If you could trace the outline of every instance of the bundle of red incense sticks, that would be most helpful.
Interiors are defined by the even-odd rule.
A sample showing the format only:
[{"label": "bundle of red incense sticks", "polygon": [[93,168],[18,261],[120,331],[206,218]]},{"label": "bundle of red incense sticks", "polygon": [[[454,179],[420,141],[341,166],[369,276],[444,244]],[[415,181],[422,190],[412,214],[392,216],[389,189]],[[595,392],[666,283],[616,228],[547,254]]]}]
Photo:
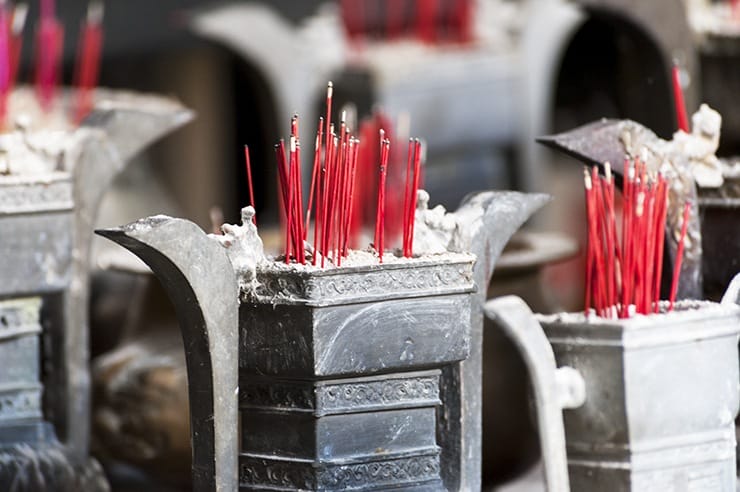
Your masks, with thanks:
[{"label": "bundle of red incense sticks", "polygon": [[[41,0],[40,17],[36,35],[35,82],[36,94],[40,105],[46,112],[52,108],[60,80],[61,64],[64,40],[64,26],[55,18],[55,0]],[[103,39],[102,19],[103,15],[103,3],[98,0],[92,0],[89,5],[87,16],[81,27],[75,70],[75,84],[78,88],[72,116],[73,122],[78,123],[88,114],[92,107],[92,92],[97,84]],[[25,24],[28,8],[26,4],[20,3],[15,6],[11,14],[6,2],[0,0],[0,121],[4,122],[7,111],[7,100],[16,83],[22,47],[22,34]]]},{"label": "bundle of red incense sticks", "polygon": [[473,0],[340,0],[340,14],[348,37],[354,41],[369,37],[388,39],[395,39],[406,36],[413,36],[427,43],[452,42],[469,42],[472,38]]},{"label": "bundle of red incense sticks", "polygon": [[[319,119],[314,150],[312,171],[307,206],[304,212],[303,202],[299,124],[298,115],[292,118],[289,151],[282,140],[275,147],[278,167],[279,189],[284,218],[286,264],[292,260],[302,264],[306,263],[306,246],[313,218],[313,243],[311,263],[325,268],[327,259],[338,267],[348,255],[352,228],[362,224],[353,218],[359,187],[365,193],[367,185],[357,173],[361,144],[360,140],[354,137],[343,113],[339,123],[338,134],[332,121],[333,86],[330,81],[327,89],[326,116]],[[403,220],[403,256],[412,256],[414,216],[416,196],[420,182],[422,152],[421,141],[412,138],[409,142],[402,214]],[[373,244],[381,263],[385,249],[386,190],[392,143],[381,127],[378,131],[379,141],[378,161],[374,164],[378,174]],[[249,154],[245,148],[248,182],[250,190],[250,204],[254,205]],[[373,199],[369,194],[362,194],[362,200]]]},{"label": "bundle of red incense sticks", "polygon": [[[588,233],[585,305],[586,315],[592,306],[597,315],[606,318],[625,318],[635,313],[646,314],[659,312],[659,306],[665,235],[665,227],[668,208],[668,183],[660,173],[654,176],[649,175],[645,164],[638,159],[628,160],[624,163],[623,206],[621,239],[618,234],[615,206],[615,185],[609,164],[605,164],[605,176],[600,176],[596,167],[584,171]],[[673,308],[676,294],[690,207],[688,203],[684,205],[683,226],[674,268],[669,310]]]}]

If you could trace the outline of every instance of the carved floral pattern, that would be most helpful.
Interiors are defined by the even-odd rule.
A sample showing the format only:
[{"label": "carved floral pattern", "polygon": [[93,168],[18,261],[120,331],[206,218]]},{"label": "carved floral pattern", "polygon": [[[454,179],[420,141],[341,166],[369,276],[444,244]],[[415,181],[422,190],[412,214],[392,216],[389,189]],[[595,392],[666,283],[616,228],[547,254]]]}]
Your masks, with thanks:
[{"label": "carved floral pattern", "polygon": [[346,298],[373,296],[387,296],[391,293],[424,293],[432,290],[443,289],[456,291],[462,289],[473,290],[472,259],[468,262],[413,265],[403,268],[376,268],[359,271],[351,271],[343,274],[321,275],[299,274],[287,272],[258,272],[259,285],[256,291],[257,300],[263,299],[270,302],[280,299],[301,302],[316,300],[329,300],[333,302]]},{"label": "carved floral pattern", "polygon": [[385,485],[398,485],[425,482],[439,478],[440,469],[439,456],[435,454],[343,465],[330,465],[326,464],[316,467],[309,464],[294,462],[282,462],[242,457],[240,461],[240,487],[257,486],[317,490],[344,490],[348,488],[375,487]]},{"label": "carved floral pattern", "polygon": [[422,405],[437,404],[439,397],[439,380],[437,375],[380,380],[379,381],[353,382],[316,385],[314,391],[314,383],[296,384],[269,382],[242,382],[240,386],[241,407],[259,407],[310,410],[317,409],[321,414],[358,411],[379,406],[414,405]]},{"label": "carved floral pattern", "polygon": [[329,385],[318,388],[321,409],[325,410],[350,409],[381,405],[391,405],[395,403],[409,403],[420,400],[427,402],[431,400],[437,401],[439,397],[438,376],[426,376],[414,378],[392,379],[362,383],[353,383]]}]

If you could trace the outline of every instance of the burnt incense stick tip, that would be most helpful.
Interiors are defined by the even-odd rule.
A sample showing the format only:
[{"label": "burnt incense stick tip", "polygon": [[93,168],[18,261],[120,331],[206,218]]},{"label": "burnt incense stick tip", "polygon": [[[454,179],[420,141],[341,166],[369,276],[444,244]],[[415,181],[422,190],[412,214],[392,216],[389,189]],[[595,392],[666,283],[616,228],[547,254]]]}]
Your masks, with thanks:
[{"label": "burnt incense stick tip", "polygon": [[24,3],[16,4],[13,13],[12,24],[11,28],[13,36],[17,36],[21,34],[25,26],[26,21],[28,12],[28,4]]},{"label": "burnt incense stick tip", "polygon": [[330,99],[332,98],[333,94],[333,84],[330,80],[327,85],[327,98]]},{"label": "burnt incense stick tip", "polygon": [[95,25],[100,25],[102,22],[104,14],[104,5],[102,1],[98,0],[93,0],[88,4],[87,17],[87,23]]},{"label": "burnt incense stick tip", "polygon": [[611,165],[608,161],[604,163],[605,175],[607,182],[611,182],[612,178]]},{"label": "burnt incense stick tip", "polygon": [[592,186],[591,175],[588,169],[589,168],[584,167],[583,171],[584,175],[584,181],[586,189],[588,190],[592,189]]}]

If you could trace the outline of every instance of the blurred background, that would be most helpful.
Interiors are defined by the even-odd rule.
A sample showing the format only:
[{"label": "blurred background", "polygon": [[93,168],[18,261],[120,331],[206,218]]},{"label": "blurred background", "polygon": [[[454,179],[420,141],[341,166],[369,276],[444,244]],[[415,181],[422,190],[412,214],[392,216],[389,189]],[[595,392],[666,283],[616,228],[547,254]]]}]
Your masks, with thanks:
[{"label": "blurred background", "polygon": [[[388,123],[401,145],[409,135],[425,141],[424,185],[432,201],[453,210],[467,193],[485,188],[548,192],[555,198],[512,242],[494,273],[490,294],[516,293],[541,312],[581,309],[584,234],[582,176],[579,164],[537,146],[533,139],[606,117],[632,118],[668,138],[676,128],[670,74],[673,63],[679,66],[689,114],[705,101],[724,115],[720,154],[735,155],[740,145],[740,102],[734,92],[740,80],[740,25],[737,2],[698,0],[284,0],[237,2],[181,0],[105,2],[105,42],[100,81],[103,86],[173,95],[196,112],[196,120],[136,158],[104,201],[99,225],[116,225],[161,212],[188,218],[209,230],[222,221],[235,222],[248,199],[243,146],[249,144],[260,230],[269,249],[278,247],[279,215],[273,143],[288,135],[291,114],[300,114],[303,140],[312,143],[329,79],[335,85],[335,120],[344,108],[357,124],[368,116]],[[98,272],[94,278],[92,305],[92,348],[95,385],[94,449],[110,476],[115,490],[189,490],[188,415],[182,347],[169,302],[145,268],[117,247],[96,242]],[[486,333],[484,481],[488,489],[510,490],[538,461],[537,437],[528,405],[526,369],[509,342],[492,327]],[[58,15],[67,29],[65,79],[71,79],[78,26],[89,5],[78,0],[60,3]],[[26,49],[23,80],[30,80],[32,51]],[[37,4],[32,4],[29,22],[35,24]],[[27,29],[26,46],[32,46],[32,29]],[[310,176],[310,162],[305,161],[303,177]]]}]

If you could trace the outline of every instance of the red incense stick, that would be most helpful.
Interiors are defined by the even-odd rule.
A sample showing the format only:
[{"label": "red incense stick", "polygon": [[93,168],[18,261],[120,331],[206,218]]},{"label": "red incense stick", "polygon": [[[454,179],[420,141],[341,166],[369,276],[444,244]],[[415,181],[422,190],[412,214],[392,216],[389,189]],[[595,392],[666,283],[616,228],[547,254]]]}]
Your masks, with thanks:
[{"label": "red incense stick", "polygon": [[[306,241],[310,225],[311,212],[314,200],[315,188],[316,183],[319,172],[321,152],[321,146],[323,121],[323,117],[320,117],[315,143],[314,158],[312,169],[312,176],[309,191],[309,199],[306,214],[306,230],[304,239]],[[316,231],[314,231],[314,244],[316,240]],[[314,254],[313,264],[315,265],[316,258]]]},{"label": "red incense stick", "polygon": [[677,117],[678,128],[683,131],[689,133],[690,129],[684,99],[680,78],[680,68],[674,64],[672,68],[672,81],[676,119]]},{"label": "red incense stick", "polygon": [[409,257],[413,255],[413,245],[415,225],[415,213],[417,205],[417,196],[419,188],[421,161],[421,143],[419,139],[414,139],[414,155],[413,178],[410,197],[408,215],[408,239]]},{"label": "red incense stick", "polygon": [[683,219],[680,237],[676,254],[669,301],[669,310],[672,311],[677,293],[678,284],[681,269],[686,236],[688,225],[691,206],[691,202],[687,202],[684,206]]},{"label": "red incense stick", "polygon": [[378,202],[376,225],[376,235],[375,244],[379,257],[379,262],[383,262],[385,224],[385,193],[390,141],[384,138],[383,133],[381,133],[381,161],[379,171]]}]

